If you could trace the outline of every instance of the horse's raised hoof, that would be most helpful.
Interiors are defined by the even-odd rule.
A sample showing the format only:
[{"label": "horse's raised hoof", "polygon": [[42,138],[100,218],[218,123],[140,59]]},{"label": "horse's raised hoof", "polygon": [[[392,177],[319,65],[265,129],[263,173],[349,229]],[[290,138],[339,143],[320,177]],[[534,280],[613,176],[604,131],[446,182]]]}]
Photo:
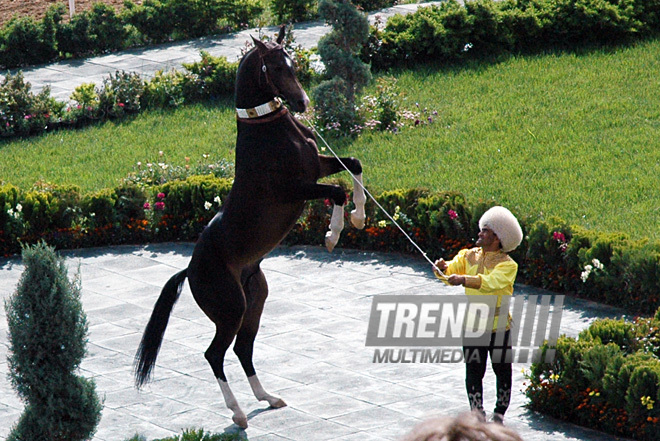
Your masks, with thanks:
[{"label": "horse's raised hoof", "polygon": [[335,235],[331,232],[327,232],[325,240],[325,245],[328,251],[331,252],[335,249],[334,248],[338,242],[339,236],[339,234]]},{"label": "horse's raised hoof", "polygon": [[363,213],[361,216],[356,213],[357,210],[353,210],[352,212],[351,210],[351,222],[354,227],[361,230],[365,227],[365,217]]},{"label": "horse's raised hoof", "polygon": [[233,422],[238,426],[243,429],[246,429],[248,426],[248,422],[247,418],[245,414],[239,415],[241,414],[236,414],[232,416],[232,418]]}]

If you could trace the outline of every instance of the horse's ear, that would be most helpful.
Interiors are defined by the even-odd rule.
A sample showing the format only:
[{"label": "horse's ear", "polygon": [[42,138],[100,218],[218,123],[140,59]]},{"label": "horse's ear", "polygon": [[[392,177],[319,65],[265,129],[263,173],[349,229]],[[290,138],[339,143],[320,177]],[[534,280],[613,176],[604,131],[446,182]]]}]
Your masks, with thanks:
[{"label": "horse's ear", "polygon": [[255,39],[252,35],[251,37],[255,46],[260,53],[263,54],[267,49],[266,45],[261,41],[257,39]]},{"label": "horse's ear", "polygon": [[286,25],[284,25],[280,27],[280,29],[276,42],[277,44],[281,45],[281,44],[284,40],[286,32]]}]

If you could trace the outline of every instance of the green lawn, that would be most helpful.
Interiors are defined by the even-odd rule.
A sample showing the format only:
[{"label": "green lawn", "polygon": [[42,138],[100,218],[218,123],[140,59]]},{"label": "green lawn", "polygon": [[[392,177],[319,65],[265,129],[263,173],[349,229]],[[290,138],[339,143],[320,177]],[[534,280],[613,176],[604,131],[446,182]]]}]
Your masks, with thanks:
[{"label": "green lawn", "polygon": [[[492,199],[527,215],[559,216],[571,222],[605,231],[625,231],[636,237],[660,238],[660,83],[660,42],[656,41],[621,49],[580,54],[556,54],[508,59],[496,64],[478,64],[462,68],[440,70],[427,67],[396,73],[398,89],[408,96],[404,108],[415,109],[415,102],[439,113],[432,124],[397,134],[367,134],[350,143],[332,141],[340,153],[358,156],[364,163],[366,183],[376,192],[386,189],[416,187],[461,191],[470,199]],[[231,107],[227,105],[198,105],[176,110],[145,114],[123,123],[110,123],[77,131],[62,131],[37,138],[1,144],[0,179],[26,188],[39,179],[60,183],[75,183],[86,189],[111,186],[133,169],[137,161],[157,160],[158,151],[164,151],[169,163],[182,164],[186,155],[194,161],[203,154],[232,159],[236,125]]]}]

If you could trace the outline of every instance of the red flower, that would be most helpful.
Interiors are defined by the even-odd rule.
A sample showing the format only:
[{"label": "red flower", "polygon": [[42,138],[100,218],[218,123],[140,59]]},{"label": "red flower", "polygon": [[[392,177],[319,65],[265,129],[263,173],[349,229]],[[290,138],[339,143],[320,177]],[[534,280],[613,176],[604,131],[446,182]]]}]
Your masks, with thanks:
[{"label": "red flower", "polygon": [[161,211],[164,210],[165,206],[165,203],[161,201],[154,203],[154,208]]},{"label": "red flower", "polygon": [[451,210],[448,210],[448,214],[451,220],[454,220],[458,218],[458,214],[453,210],[449,209]]}]

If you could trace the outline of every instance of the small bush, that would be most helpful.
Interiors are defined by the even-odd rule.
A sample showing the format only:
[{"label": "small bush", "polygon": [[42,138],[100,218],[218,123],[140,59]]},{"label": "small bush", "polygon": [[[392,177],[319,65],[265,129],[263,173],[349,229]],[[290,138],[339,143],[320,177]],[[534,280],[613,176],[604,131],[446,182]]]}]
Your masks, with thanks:
[{"label": "small bush", "polygon": [[168,7],[167,2],[162,2],[159,0],[145,0],[140,6],[130,0],[125,0],[122,15],[125,22],[132,25],[152,43],[157,43],[169,40],[175,28],[175,20],[174,11]]},{"label": "small bush", "polygon": [[126,37],[126,32],[124,28],[124,24],[121,19],[116,13],[113,7],[104,3],[98,2],[93,4],[91,11],[89,13],[89,29],[90,39],[94,46],[95,52],[102,52],[118,50],[122,48]]},{"label": "small bush", "polygon": [[24,271],[15,293],[5,304],[9,328],[9,374],[12,385],[26,405],[24,412],[9,434],[8,441],[45,439],[67,441],[90,439],[101,417],[101,405],[93,382],[75,374],[86,352],[87,323],[80,299],[80,283],[68,281],[65,261],[54,253],[54,249],[40,243],[23,250]]},{"label": "small bush", "polygon": [[69,56],[80,56],[92,53],[96,50],[95,39],[92,33],[90,15],[88,11],[84,11],[75,15],[67,22],[61,22],[58,26],[57,31],[58,49],[64,57]]},{"label": "small bush", "polygon": [[40,132],[45,130],[56,121],[65,104],[56,102],[51,96],[49,87],[45,87],[37,96],[31,92],[31,84],[25,82],[21,71],[14,75],[8,73],[0,84],[0,136],[22,136]]},{"label": "small bush", "polygon": [[298,22],[307,20],[315,17],[316,13],[316,1],[312,0],[271,0],[271,7],[279,22]]},{"label": "small bush", "polygon": [[137,73],[129,73],[124,71],[118,72],[103,80],[103,84],[101,89],[98,93],[99,101],[99,107],[104,114],[111,118],[123,116],[126,113],[138,113],[141,109],[141,99],[144,94],[145,88],[145,83]]},{"label": "small bush", "polygon": [[0,66],[9,67],[22,66],[46,62],[54,59],[58,55],[55,35],[57,22],[61,18],[57,9],[49,9],[42,22],[36,22],[32,17],[15,17],[0,29]]},{"label": "small bush", "polygon": [[[224,57],[214,57],[205,51],[200,51],[201,59],[199,62],[191,63],[184,63],[183,65],[194,77],[195,86],[194,88],[195,92],[190,95],[197,93],[196,99],[203,99],[225,97],[233,95],[238,63],[234,62],[230,62]],[[190,85],[186,87],[193,89]]]}]

